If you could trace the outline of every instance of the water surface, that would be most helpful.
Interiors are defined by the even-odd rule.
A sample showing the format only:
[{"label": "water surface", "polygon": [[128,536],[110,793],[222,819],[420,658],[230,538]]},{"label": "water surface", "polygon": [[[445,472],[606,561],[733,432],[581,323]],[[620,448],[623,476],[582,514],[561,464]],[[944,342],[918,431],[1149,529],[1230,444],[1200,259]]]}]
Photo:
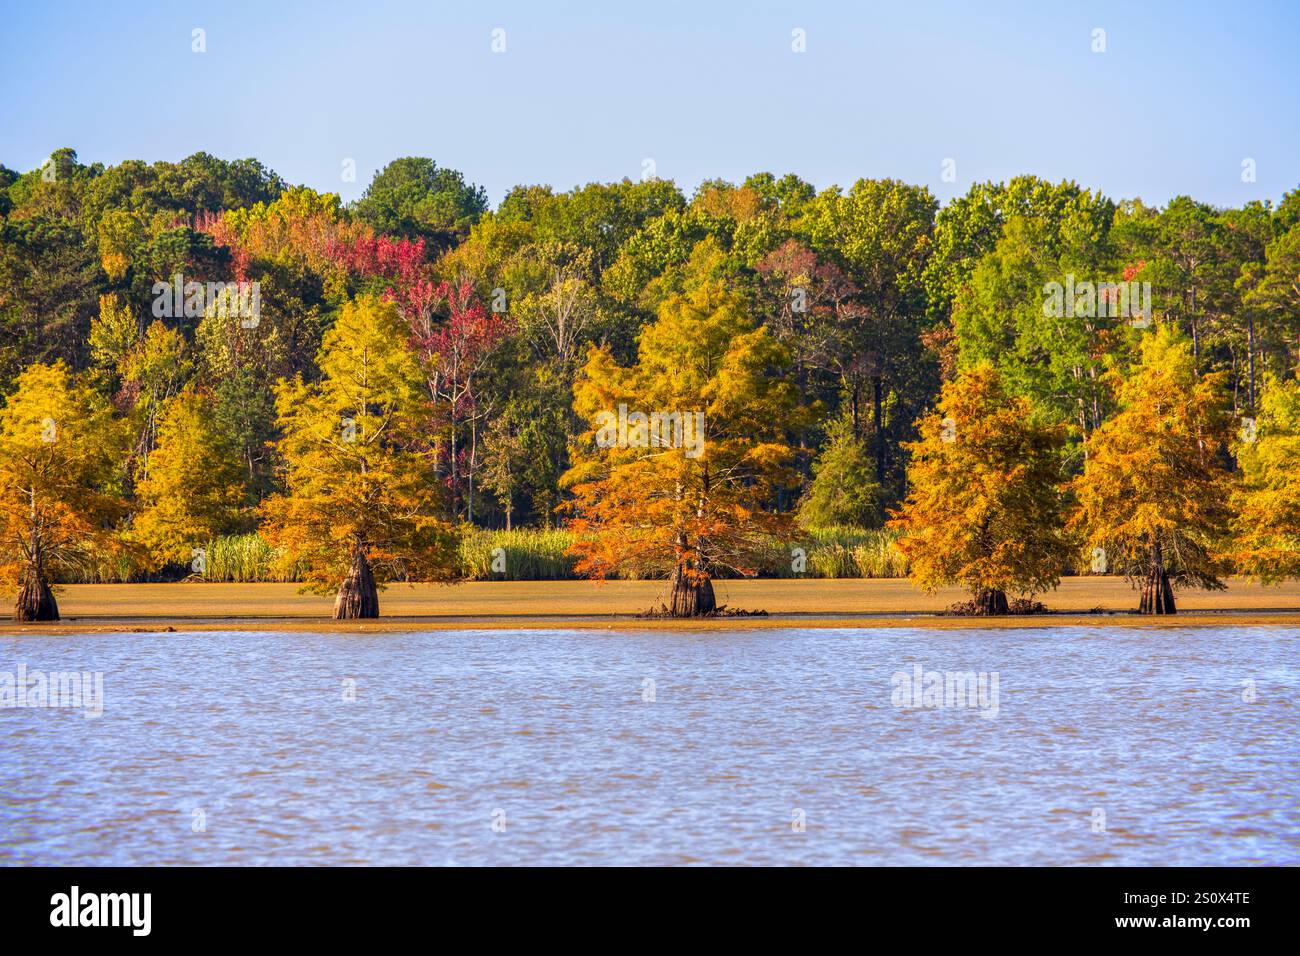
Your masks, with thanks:
[{"label": "water surface", "polygon": [[[1299,628],[1094,628],[1023,630],[846,629],[715,632],[454,632],[397,634],[209,633],[0,637],[0,671],[103,671],[105,712],[95,720],[74,709],[0,709],[0,863],[7,864],[1167,864],[1300,864],[1300,748],[1297,744]],[[895,675],[924,671],[981,672],[998,677],[997,715],[988,694],[964,707],[898,707]]]}]

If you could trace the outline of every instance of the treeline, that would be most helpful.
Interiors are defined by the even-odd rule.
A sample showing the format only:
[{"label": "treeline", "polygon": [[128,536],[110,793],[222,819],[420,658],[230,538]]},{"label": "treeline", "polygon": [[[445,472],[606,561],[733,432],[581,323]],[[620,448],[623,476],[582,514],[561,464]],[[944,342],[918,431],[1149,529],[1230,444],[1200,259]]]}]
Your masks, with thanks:
[{"label": "treeline", "polygon": [[[705,182],[689,197],[667,180],[594,184],[566,192],[520,185],[491,211],[483,190],[425,158],[398,159],[380,171],[356,203],[289,184],[254,160],[228,162],[200,153],[179,163],[84,165],[67,148],[24,174],[0,167],[0,380],[4,410],[4,568],[34,609],[54,604],[45,582],[120,550],[143,575],[192,564],[198,545],[221,536],[260,532],[320,590],[338,586],[367,614],[375,579],[450,579],[461,573],[448,555],[461,528],[569,527],[581,574],[670,573],[676,612],[708,612],[711,575],[753,572],[755,541],[798,540],[798,528],[895,526],[923,583],[964,582],[994,611],[1004,590],[1040,591],[1083,555],[1133,577],[1150,578],[1153,546],[1164,578],[1207,585],[1231,567],[1272,579],[1296,573],[1297,360],[1300,348],[1300,194],[1223,210],[1181,196],[1160,209],[1030,177],[977,185],[942,208],[926,188],[882,179],[818,191],[794,175]],[[707,449],[701,458],[598,444],[594,418],[623,404],[649,412],[705,413]],[[1216,497],[1224,514],[1120,481],[1160,464],[1176,485],[1214,466],[1197,493]],[[945,482],[950,469],[1012,478],[997,495]],[[1114,534],[1123,506],[1147,495],[1144,524]],[[1125,454],[1108,486],[1088,462]],[[1166,386],[1182,417],[1142,396]],[[977,413],[1001,423],[986,436],[972,426]],[[34,518],[38,486],[52,505]],[[1165,439],[1190,428],[1190,444]],[[1012,555],[1013,537],[1034,547]]]}]

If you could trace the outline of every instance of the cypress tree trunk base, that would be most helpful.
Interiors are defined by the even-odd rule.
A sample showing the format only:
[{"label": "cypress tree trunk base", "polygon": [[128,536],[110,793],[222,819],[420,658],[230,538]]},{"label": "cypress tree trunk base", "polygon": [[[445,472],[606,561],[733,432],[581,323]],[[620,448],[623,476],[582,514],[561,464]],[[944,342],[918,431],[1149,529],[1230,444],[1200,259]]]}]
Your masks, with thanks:
[{"label": "cypress tree trunk base", "polygon": [[18,594],[14,615],[15,620],[23,622],[58,621],[60,617],[56,600],[46,581],[34,565],[28,565],[23,577]]},{"label": "cypress tree trunk base", "polygon": [[1007,597],[1005,591],[994,589],[986,589],[977,593],[974,603],[976,615],[989,616],[1005,615],[1009,613]]},{"label": "cypress tree trunk base", "polygon": [[333,619],[340,620],[375,618],[379,617],[379,604],[376,586],[371,569],[363,551],[359,550],[354,551],[350,572],[339,589],[334,608]]},{"label": "cypress tree trunk base", "polygon": [[715,594],[710,579],[690,576],[683,573],[683,568],[679,566],[674,571],[669,609],[672,617],[696,617],[708,615],[717,610]]},{"label": "cypress tree trunk base", "polygon": [[1144,582],[1139,609],[1140,614],[1169,615],[1176,614],[1176,606],[1173,592],[1166,570],[1162,567],[1151,569]]}]

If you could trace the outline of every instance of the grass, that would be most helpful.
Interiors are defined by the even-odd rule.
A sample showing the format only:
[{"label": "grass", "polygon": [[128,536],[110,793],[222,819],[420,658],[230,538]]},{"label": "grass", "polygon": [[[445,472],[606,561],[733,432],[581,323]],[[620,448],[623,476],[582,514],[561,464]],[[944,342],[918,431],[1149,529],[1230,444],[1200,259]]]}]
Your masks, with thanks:
[{"label": "grass", "polygon": [[[905,578],[908,563],[895,546],[896,534],[890,531],[835,527],[806,532],[802,540],[793,543],[771,540],[757,564],[760,578]],[[463,539],[461,553],[468,581],[500,580],[526,581],[578,579],[573,570],[575,559],[566,553],[574,538],[571,533],[561,530],[474,531]]]},{"label": "grass", "polygon": [[206,569],[203,576],[207,581],[223,583],[282,582],[295,582],[300,579],[296,572],[287,573],[277,570],[274,560],[275,551],[258,533],[218,537],[206,545]]},{"label": "grass", "polygon": [[852,528],[834,527],[809,531],[814,545],[808,556],[810,576],[821,578],[906,578],[909,564],[896,546],[897,533],[886,530],[867,530]]},{"label": "grass", "polygon": [[572,534],[562,530],[519,529],[507,532],[475,529],[461,539],[461,562],[467,579],[473,581],[499,580],[522,581],[570,580],[576,578],[573,569],[576,559],[566,553],[573,540]]},{"label": "grass", "polygon": [[[907,563],[894,545],[894,532],[838,527],[808,531],[796,542],[770,541],[757,565],[760,578],[906,578]],[[578,580],[573,568],[577,560],[567,552],[574,536],[565,530],[521,529],[506,531],[473,528],[463,534],[460,550],[461,568],[467,581],[537,581]],[[200,577],[210,583],[291,583],[299,580],[298,572],[278,569],[273,548],[257,533],[218,537],[205,544],[206,571]],[[125,558],[89,559],[76,573],[65,574],[59,583],[72,584],[135,583],[146,580]],[[178,566],[162,577],[172,580],[189,576],[190,568]]]}]

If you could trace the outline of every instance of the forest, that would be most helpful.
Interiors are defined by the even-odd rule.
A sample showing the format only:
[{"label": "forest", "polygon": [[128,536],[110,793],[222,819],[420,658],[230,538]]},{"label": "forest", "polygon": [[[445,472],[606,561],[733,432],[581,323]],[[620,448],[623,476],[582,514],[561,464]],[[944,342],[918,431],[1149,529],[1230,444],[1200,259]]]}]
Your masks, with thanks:
[{"label": "forest", "polygon": [[375,617],[385,583],[512,577],[652,577],[672,582],[665,615],[716,614],[712,581],[722,576],[907,575],[926,590],[954,583],[970,591],[969,614],[1028,611],[1067,574],[1120,574],[1134,583],[1141,612],[1174,613],[1177,587],[1220,588],[1234,574],[1274,583],[1300,574],[1300,193],[1223,209],[1181,195],[1158,207],[1028,175],[979,184],[942,207],[928,188],[882,178],[819,190],[792,173],[703,182],[690,196],[668,179],[594,183],[562,193],[546,185],[517,185],[493,210],[482,187],[425,157],[398,158],[380,170],[356,202],[288,183],[255,159],[86,164],[64,148],[35,170],[0,169],[0,569],[21,620],[56,620],[59,582],[288,579],[336,597],[336,618]]}]

